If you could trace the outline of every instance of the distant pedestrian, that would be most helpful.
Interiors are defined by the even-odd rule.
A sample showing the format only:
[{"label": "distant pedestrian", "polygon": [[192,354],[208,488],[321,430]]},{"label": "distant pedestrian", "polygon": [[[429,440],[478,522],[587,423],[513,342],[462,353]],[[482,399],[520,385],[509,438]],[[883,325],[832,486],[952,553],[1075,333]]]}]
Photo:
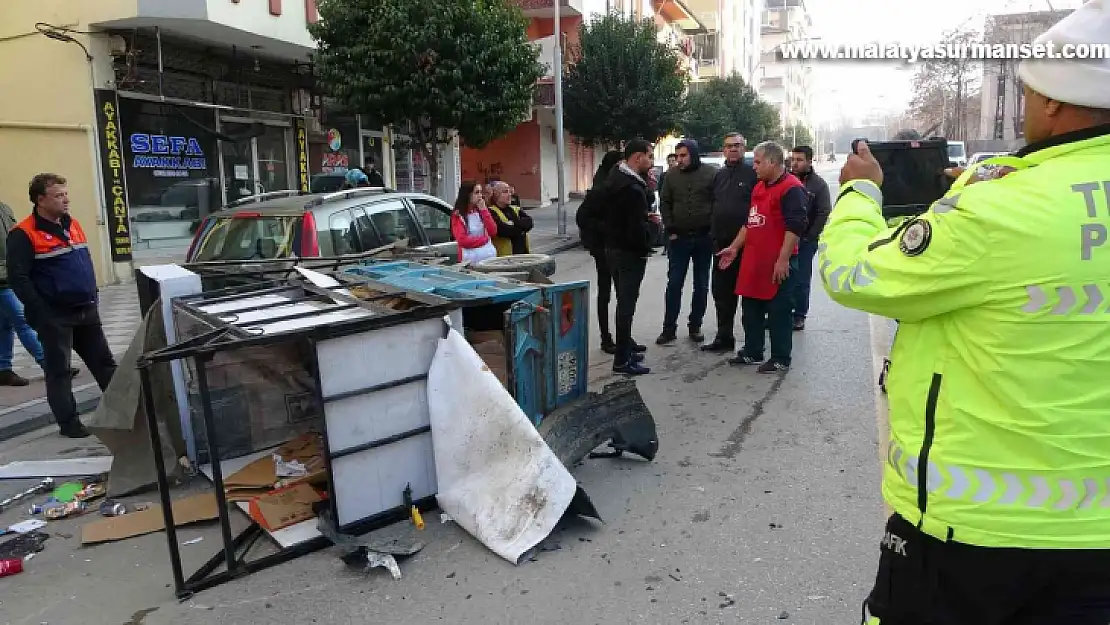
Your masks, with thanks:
[{"label": "distant pedestrian", "polygon": [[701,162],[698,144],[693,140],[682,140],[675,151],[679,163],[667,172],[667,182],[660,199],[662,218],[668,241],[668,271],[663,328],[655,343],[662,345],[674,342],[677,337],[677,323],[681,308],[682,293],[689,267],[693,265],[693,290],[688,324],[689,338],[698,343],[704,340],[701,327],[708,304],[709,281],[714,249],[710,235],[713,197],[713,182],[717,169]]},{"label": "distant pedestrian", "polygon": [[483,186],[471,181],[466,181],[460,186],[451,217],[451,232],[458,245],[458,259],[460,263],[475,263],[498,256],[492,241],[492,237],[496,235],[497,227],[485,203]]},{"label": "distant pedestrian", "polygon": [[[729,133],[725,138],[723,149],[726,164],[718,170],[713,180],[712,237],[715,253],[727,248],[733,241],[746,223],[751,205],[752,192],[758,182],[757,174],[753,168],[745,163],[746,139],[740,133]],[[730,352],[735,349],[734,321],[739,302],[736,289],[741,258],[723,268],[714,262],[712,277],[712,293],[716,310],[717,328],[716,336],[712,342],[703,346],[704,351],[717,353]]]},{"label": "distant pedestrian", "polygon": [[[601,348],[606,354],[616,354],[616,344],[610,329],[609,310],[613,287],[613,281],[605,250],[606,207],[605,190],[606,181],[610,173],[620,162],[623,156],[622,152],[614,150],[606,153],[594,176],[592,184],[576,214],[576,221],[583,246],[590,254],[594,260],[596,272],[595,283],[597,287],[596,311],[601,337]],[[634,342],[633,350],[637,353],[641,353],[647,348]]]},{"label": "distant pedestrian", "polygon": [[616,355],[613,366],[613,372],[635,375],[650,373],[650,369],[640,364],[643,357],[632,338],[633,320],[648,257],[653,253],[652,242],[658,234],[658,216],[651,213],[647,177],[651,167],[651,145],[646,141],[637,139],[627,142],[624,152],[624,160],[611,170],[606,182],[604,197],[606,253],[617,292],[616,323]]},{"label": "distant pedestrian", "polygon": [[367,159],[364,165],[364,172],[367,177],[367,187],[385,188],[385,184],[384,179],[377,167],[375,159],[371,157]]},{"label": "distant pedestrian", "polygon": [[[742,297],[741,304],[745,346],[729,364],[744,365],[762,363],[758,370],[762,374],[788,371],[791,364],[792,338],[792,307],[797,274],[797,245],[806,228],[806,195],[802,183],[786,170],[784,149],[776,143],[765,142],[756,146],[754,153],[754,166],[760,181],[752,193],[752,203],[747,222],[731,245],[719,253],[721,268],[729,266],[743,247],[736,293]],[[763,362],[766,331],[770,334],[771,358]]]},{"label": "distant pedestrian", "polygon": [[19,223],[8,236],[6,257],[9,283],[25,307],[26,319],[37,332],[43,348],[47,398],[62,435],[73,438],[82,438],[90,435],[79,420],[76,402],[72,394],[71,354],[75,350],[91,372],[101,390],[106,389],[116,369],[116,362],[105,337],[98,311],[98,292],[94,268],[86,236],[80,224],[70,216],[68,192],[65,179],[57,174],[44,173],[34,176],[29,185],[29,198],[33,206],[31,215]]},{"label": "distant pedestrian", "polygon": [[532,218],[518,206],[513,204],[511,200],[511,188],[506,182],[494,182],[491,196],[492,202],[489,207],[490,213],[496,224],[496,235],[492,240],[499,256],[506,256],[514,254],[530,254],[530,246],[528,234],[534,226]]},{"label": "distant pedestrian", "polygon": [[798,245],[798,276],[793,311],[793,330],[798,331],[804,330],[809,307],[814,258],[817,252],[819,238],[832,211],[830,191],[827,182],[813,171],[813,151],[811,147],[802,145],[794,147],[791,152],[791,171],[803,184],[808,195],[807,214],[807,228]]}]

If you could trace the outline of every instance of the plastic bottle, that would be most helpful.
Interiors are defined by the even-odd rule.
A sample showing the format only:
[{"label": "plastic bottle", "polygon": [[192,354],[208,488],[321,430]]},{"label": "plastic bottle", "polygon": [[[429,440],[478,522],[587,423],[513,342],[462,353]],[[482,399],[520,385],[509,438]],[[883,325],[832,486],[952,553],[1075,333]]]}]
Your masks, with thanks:
[{"label": "plastic bottle", "polygon": [[23,570],[23,561],[19,559],[6,559],[4,560],[0,560],[0,578],[21,573]]}]

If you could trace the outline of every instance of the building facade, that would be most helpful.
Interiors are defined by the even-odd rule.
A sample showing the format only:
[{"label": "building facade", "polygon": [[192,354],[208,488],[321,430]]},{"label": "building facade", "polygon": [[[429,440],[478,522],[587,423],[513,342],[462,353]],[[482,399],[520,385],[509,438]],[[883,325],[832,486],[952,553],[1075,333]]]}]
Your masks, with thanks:
[{"label": "building facade", "polygon": [[[1018,61],[1014,58],[984,61],[978,135],[980,139],[1012,141],[1023,138],[1023,87],[1016,70]],[[987,18],[984,39],[988,44],[1020,44],[1029,43],[1067,15],[1070,11],[1040,11],[1009,14],[992,15]]]},{"label": "building facade", "polygon": [[[554,46],[561,45],[564,68],[569,61],[569,52],[576,47],[582,22],[609,11],[640,19],[655,19],[659,40],[673,45],[684,61],[684,68],[693,76],[696,70],[693,42],[686,32],[700,28],[698,21],[684,4],[676,0],[608,0],[560,0],[559,35],[555,34],[554,6],[551,0],[515,0],[529,20],[528,37],[540,49],[540,61],[546,65],[546,74],[539,80],[531,114],[511,131],[480,149],[463,146],[461,150],[461,175],[463,179],[484,182],[499,180],[514,185],[523,206],[531,208],[547,206],[558,201],[558,176],[554,81]],[[584,147],[571,133],[564,133],[564,176],[566,196],[584,194],[592,184],[592,178],[604,153],[604,149]],[[664,154],[677,139],[663,139],[657,143],[657,157]]]},{"label": "building facade", "polygon": [[452,200],[459,176],[458,148],[444,150],[441,181],[429,181],[420,151],[412,148],[403,129],[389,128],[356,113],[333,110],[317,90],[310,63],[314,44],[306,26],[318,19],[315,0],[97,0],[59,0],[48,4],[19,2],[7,7],[0,37],[0,90],[20,96],[0,98],[0,146],[22,158],[5,158],[0,165],[0,198],[24,215],[30,212],[25,185],[36,172],[53,171],[69,179],[72,214],[86,226],[101,284],[130,279],[134,265],[153,259],[181,260],[200,219],[233,199],[261,192],[288,189],[318,190],[329,187],[350,168],[373,162],[389,186],[433,192]]},{"label": "building facade", "polygon": [[760,35],[763,0],[687,0],[687,5],[704,27],[705,32],[693,35],[697,60],[697,81],[723,77],[736,73],[750,82],[756,67],[760,61],[761,39]]},{"label": "building facade", "polygon": [[767,101],[778,108],[784,130],[799,125],[806,127],[814,135],[812,120],[813,70],[811,62],[805,60],[781,58],[780,47],[785,43],[811,38],[812,21],[803,0],[767,0],[761,24],[762,48],[761,60],[755,71],[755,79],[760,95]]}]

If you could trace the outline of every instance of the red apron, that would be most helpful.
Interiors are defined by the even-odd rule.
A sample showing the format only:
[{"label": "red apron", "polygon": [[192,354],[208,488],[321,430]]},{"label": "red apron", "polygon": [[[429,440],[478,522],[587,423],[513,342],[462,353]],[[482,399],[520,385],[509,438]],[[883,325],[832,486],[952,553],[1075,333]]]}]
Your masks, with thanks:
[{"label": "red apron", "polygon": [[[781,208],[781,198],[791,188],[804,186],[794,175],[787,173],[778,181],[769,186],[761,180],[752,191],[752,204],[747,221],[745,242],[740,257],[740,265],[735,293],[740,296],[763,300],[772,300],[777,293],[779,286],[774,279],[773,270],[780,253],[787,230]],[[794,254],[798,254],[795,246]]]}]

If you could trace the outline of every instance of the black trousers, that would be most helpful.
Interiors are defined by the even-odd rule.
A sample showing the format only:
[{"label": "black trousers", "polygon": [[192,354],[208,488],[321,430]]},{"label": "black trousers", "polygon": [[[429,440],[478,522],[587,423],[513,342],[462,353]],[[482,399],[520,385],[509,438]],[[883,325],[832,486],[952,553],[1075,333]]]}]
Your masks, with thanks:
[{"label": "black trousers", "polygon": [[881,543],[881,554],[876,583],[864,606],[864,623],[868,625],[1105,625],[1110,622],[1110,549],[1096,550],[986,548],[939,540],[923,533],[900,516],[894,515],[888,521],[886,534]]},{"label": "black trousers", "polygon": [[609,306],[611,299],[613,284],[613,278],[609,266],[607,255],[604,249],[589,250],[595,264],[598,291],[596,303],[598,323],[601,335],[603,341],[612,341],[613,337],[610,330],[609,315]]},{"label": "black trousers", "polygon": [[[711,291],[714,301],[718,328],[716,338],[725,341],[733,341],[735,317],[739,301],[739,297],[735,292],[740,264],[740,254],[731,265],[723,270],[719,268],[716,255],[712,259]],[[729,245],[731,241],[716,242],[714,246],[714,254]]]},{"label": "black trousers", "polygon": [[763,358],[766,334],[770,335],[770,359],[788,366],[791,364],[793,321],[793,310],[794,294],[798,277],[796,257],[790,260],[790,271],[786,280],[780,284],[775,296],[770,300],[763,300],[746,297],[742,298],[742,323],[745,335],[743,353],[758,360]]},{"label": "black trousers", "polygon": [[78,422],[78,414],[76,402],[72,392],[71,355],[75,351],[85,364],[101,389],[106,389],[116,369],[116,363],[103,331],[97,307],[93,305],[73,310],[55,311],[45,320],[35,319],[34,327],[37,332],[44,351],[44,361],[45,383],[48,403],[59,426],[64,426]]},{"label": "black trousers", "polygon": [[630,252],[611,248],[607,252],[609,266],[615,287],[617,299],[615,321],[617,353],[613,365],[621,365],[627,363],[631,356],[633,346],[632,331],[634,316],[641,286],[645,273],[647,260],[643,253]]}]

